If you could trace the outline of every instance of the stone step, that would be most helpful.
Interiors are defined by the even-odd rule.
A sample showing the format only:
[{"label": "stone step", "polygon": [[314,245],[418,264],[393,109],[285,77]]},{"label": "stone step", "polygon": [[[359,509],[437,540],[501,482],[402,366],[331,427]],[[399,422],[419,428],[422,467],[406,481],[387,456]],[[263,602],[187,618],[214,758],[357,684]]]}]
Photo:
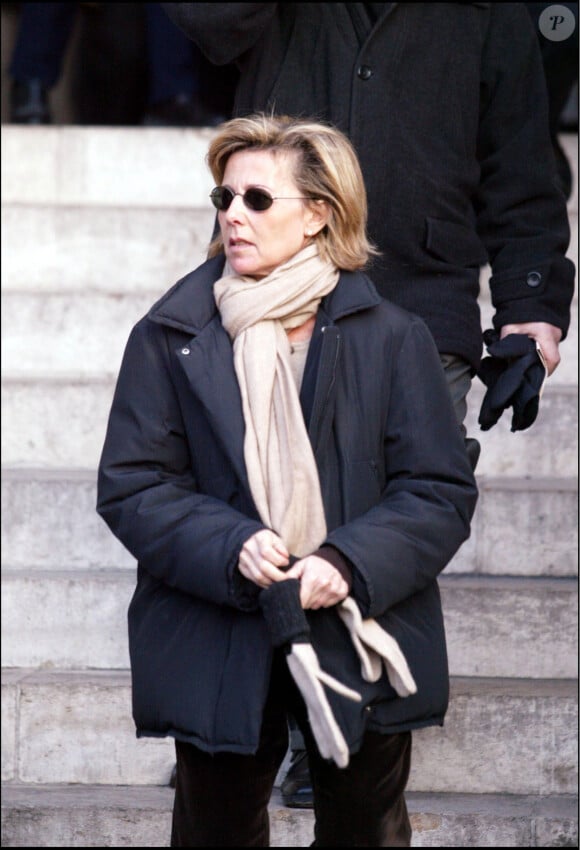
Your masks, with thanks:
[{"label": "stone step", "polygon": [[440,580],[442,602],[445,619],[450,673],[456,676],[504,677],[553,679],[578,677],[578,584],[576,579],[515,578],[482,576],[443,576]]},{"label": "stone step", "polygon": [[128,669],[130,665],[127,636],[127,610],[135,585],[134,570],[107,570],[11,572],[3,568],[2,580],[2,667],[52,667],[68,669]]},{"label": "stone step", "polygon": [[[578,707],[577,680],[484,679],[456,678],[452,680],[450,704],[444,727],[432,727],[414,732],[414,753],[409,790],[438,793],[553,795],[577,793],[577,765]],[[167,785],[174,762],[174,748],[171,739],[136,739],[131,714],[131,693],[129,672],[117,671],[12,670],[2,670],[3,761],[2,778],[3,782],[43,784]]]},{"label": "stone step", "polygon": [[[149,292],[113,293],[87,292],[2,292],[2,359],[4,376],[12,378],[57,377],[68,374],[73,368],[81,376],[101,378],[105,377],[116,378],[127,339],[134,324],[147,313],[157,297]],[[550,380],[550,384],[578,384],[578,306],[576,301],[572,307],[572,320],[568,336],[561,348],[562,361]],[[490,327],[492,311],[489,305],[482,310],[483,326]]]},{"label": "stone step", "polygon": [[[4,240],[2,255],[2,290],[14,293],[96,293],[116,295],[151,292],[154,298],[204,260],[215,222],[215,212],[208,199],[201,208],[134,207],[129,211],[124,207],[45,205],[2,203],[2,229]],[[578,266],[578,212],[569,212],[571,237],[567,256]],[[481,304],[489,313],[491,300],[489,285],[490,269],[487,265],[481,272]],[[29,246],[27,252],[22,251],[22,244]],[[573,298],[577,304],[577,287]]]},{"label": "stone step", "polygon": [[[57,294],[2,294],[2,347],[3,375],[12,379],[61,378],[74,370],[79,378],[116,380],[123,353],[131,328],[148,311],[155,299],[148,293],[127,295],[79,293]],[[35,345],[34,340],[42,340],[42,346]]]},{"label": "stone step", "polygon": [[[81,127],[75,126],[22,127],[15,125],[2,125],[2,179],[4,203],[104,206],[151,206],[192,208],[206,205],[213,181],[204,161],[208,146],[216,131],[208,128]],[[574,193],[567,206],[571,212],[578,212],[578,134],[564,132],[559,138],[570,160],[575,179]]]},{"label": "stone step", "polygon": [[[59,378],[12,379],[5,377],[2,381],[2,421],[11,425],[2,429],[2,461],[4,466],[83,469],[96,468],[101,454],[114,387],[111,379],[89,379],[72,375]],[[529,430],[510,433],[511,415],[507,411],[495,426],[487,432],[480,431],[477,420],[485,387],[476,380],[469,396],[469,408],[466,424],[469,433],[481,441],[482,452],[478,468],[478,474],[493,476],[576,477],[578,468],[578,420],[577,415],[578,387],[547,383],[543,396],[537,420]]]},{"label": "stone step", "polygon": [[520,477],[573,477],[577,475],[578,465],[578,386],[551,384],[549,379],[544,389],[537,418],[530,429],[511,433],[512,410],[505,411],[497,423],[489,431],[483,432],[477,422],[486,387],[476,378],[468,397],[468,411],[465,423],[468,435],[477,439],[481,445],[481,454],[477,469],[478,474],[493,477],[499,476]]},{"label": "stone step", "polygon": [[[22,847],[169,847],[174,792],[169,787],[42,786],[23,785],[2,787],[2,845]],[[578,799],[572,796],[546,797],[511,795],[428,794],[409,792],[406,797],[413,832],[412,843],[414,847],[527,847],[578,846]],[[313,839],[313,811],[304,809],[289,809],[284,806],[279,791],[275,788],[270,803],[271,847],[308,847]]]},{"label": "stone step", "polygon": [[[573,478],[529,477],[491,477],[477,472],[479,498],[472,524],[471,535],[446,568],[447,575],[456,573],[531,576],[570,576],[578,574],[578,480]],[[517,441],[517,436],[510,433],[509,438]],[[490,465],[484,457],[481,466]]]},{"label": "stone step", "polygon": [[[86,295],[94,293],[115,296],[149,293],[150,304],[176,281],[204,261],[215,221],[215,211],[206,198],[207,205],[201,208],[136,207],[130,210],[121,206],[50,206],[2,204],[2,228],[4,245],[2,253],[2,291],[49,295],[54,293]],[[24,244],[28,246],[27,252],[21,251]]]},{"label": "stone step", "polygon": [[[578,575],[578,483],[576,478],[491,478],[478,475],[479,499],[472,526],[472,533],[446,569],[447,573],[566,577]],[[2,560],[4,568],[12,570],[110,568],[135,567],[134,559],[112,534],[96,512],[96,478],[94,470],[78,470],[5,468],[2,472]]]},{"label": "stone step", "polygon": [[[578,585],[576,579],[513,578],[485,576],[442,576],[440,581],[448,644],[450,675],[459,676],[569,679],[578,677]],[[2,668],[30,668],[51,666],[67,669],[129,669],[127,641],[127,610],[135,585],[134,570],[109,570],[12,572],[4,569],[2,580]]]},{"label": "stone step", "polygon": [[195,129],[128,127],[81,127],[75,126],[23,127],[3,125],[1,129],[2,151],[2,195],[4,204],[17,204],[120,207],[161,207],[191,209],[208,207],[208,197],[214,182],[204,160],[210,141],[217,131],[203,128]]},{"label": "stone step", "polygon": [[44,569],[131,568],[135,567],[135,560],[114,536],[96,512],[97,488],[95,470],[78,470],[6,469],[2,469],[2,516],[1,539],[3,568],[14,570]]}]

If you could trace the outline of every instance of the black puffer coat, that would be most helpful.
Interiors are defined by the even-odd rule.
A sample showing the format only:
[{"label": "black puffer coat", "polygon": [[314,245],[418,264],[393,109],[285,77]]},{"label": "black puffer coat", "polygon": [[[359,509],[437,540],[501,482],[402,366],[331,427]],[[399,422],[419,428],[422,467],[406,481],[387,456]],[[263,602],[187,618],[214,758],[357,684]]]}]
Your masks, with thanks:
[{"label": "black puffer coat", "polygon": [[383,253],[369,271],[380,295],[425,319],[440,352],[460,355],[476,368],[483,349],[478,301],[480,266],[489,261],[493,272],[490,282],[497,328],[509,323],[548,322],[567,332],[574,286],[574,265],[565,256],[570,237],[565,198],[555,185],[555,164],[549,133],[547,94],[538,40],[524,3],[163,3],[168,13],[214,63],[236,62],[241,74],[234,107],[237,115],[262,110],[327,119],[348,135],[356,148],[368,192],[369,234]]},{"label": "black puffer coat", "polygon": [[[230,340],[213,302],[213,282],[222,275],[223,257],[217,257],[179,281],[132,330],[120,372],[99,470],[98,512],[139,563],[137,587],[128,612],[134,717],[138,735],[173,735],[211,751],[253,752],[257,745],[272,656],[268,633],[257,603],[258,588],[239,573],[236,566],[243,541],[263,527],[251,497],[243,457],[243,417]],[[328,694],[352,748],[357,748],[365,721],[379,730],[394,731],[442,722],[448,699],[448,675],[443,621],[436,578],[468,535],[477,492],[434,343],[423,321],[380,299],[370,280],[363,273],[342,273],[337,287],[320,305],[305,369],[301,400],[320,476],[330,542],[354,564],[354,592],[364,615],[375,616],[398,639],[419,688],[416,696],[398,699],[384,675],[379,683],[365,686],[362,707]],[[315,646],[324,670],[362,687],[358,664],[347,632],[333,609],[309,613]]]}]

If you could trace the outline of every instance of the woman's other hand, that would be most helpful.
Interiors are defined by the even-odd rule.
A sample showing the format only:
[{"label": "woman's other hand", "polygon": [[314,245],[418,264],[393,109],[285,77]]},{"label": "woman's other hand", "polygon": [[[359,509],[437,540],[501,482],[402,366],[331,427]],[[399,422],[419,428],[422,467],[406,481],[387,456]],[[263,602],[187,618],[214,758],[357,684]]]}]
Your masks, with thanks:
[{"label": "woman's other hand", "polygon": [[240,553],[238,564],[238,568],[243,576],[263,588],[269,587],[272,583],[283,580],[290,576],[281,568],[287,567],[289,563],[289,553],[282,539],[275,533],[268,529],[263,529],[250,537],[244,544]]},{"label": "woman's other hand", "polygon": [[338,570],[327,560],[316,555],[309,555],[296,562],[291,569],[285,573],[285,578],[298,578],[300,582],[300,599],[303,609],[315,609],[333,606],[345,599],[349,592],[349,586]]}]

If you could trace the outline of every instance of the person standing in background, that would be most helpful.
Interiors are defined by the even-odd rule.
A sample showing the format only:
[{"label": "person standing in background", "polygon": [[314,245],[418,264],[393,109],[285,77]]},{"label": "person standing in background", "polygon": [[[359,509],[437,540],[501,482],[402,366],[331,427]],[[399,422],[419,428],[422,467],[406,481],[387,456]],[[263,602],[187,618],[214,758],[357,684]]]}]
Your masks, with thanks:
[{"label": "person standing in background", "polygon": [[61,79],[65,57],[78,24],[79,33],[71,84],[71,109],[74,121],[84,125],[129,125],[197,127],[214,126],[230,117],[236,80],[235,68],[215,67],[204,57],[199,48],[172,24],[158,3],[23,3],[19,12],[17,34],[8,70],[11,78],[10,101],[10,122],[24,125],[51,124],[54,119],[50,101],[51,91]]}]

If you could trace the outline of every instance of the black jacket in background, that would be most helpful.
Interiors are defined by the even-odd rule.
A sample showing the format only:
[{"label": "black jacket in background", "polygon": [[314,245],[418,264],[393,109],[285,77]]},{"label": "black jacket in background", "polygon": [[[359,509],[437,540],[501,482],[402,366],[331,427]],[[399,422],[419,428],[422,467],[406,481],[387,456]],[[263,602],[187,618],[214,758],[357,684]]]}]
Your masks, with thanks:
[{"label": "black jacket in background", "polygon": [[545,82],[537,36],[523,3],[442,3],[370,3],[379,16],[374,25],[363,3],[163,3],[168,13],[215,64],[236,62],[241,72],[234,114],[264,110],[328,120],[347,133],[358,151],[369,199],[369,234],[383,254],[369,272],[382,295],[425,319],[440,352],[459,354],[476,367],[483,350],[478,300],[480,266],[490,261],[493,274],[490,282],[497,326],[540,320],[557,325],[566,336],[574,284],[574,265],[564,257],[570,240],[565,198],[556,185]]}]

